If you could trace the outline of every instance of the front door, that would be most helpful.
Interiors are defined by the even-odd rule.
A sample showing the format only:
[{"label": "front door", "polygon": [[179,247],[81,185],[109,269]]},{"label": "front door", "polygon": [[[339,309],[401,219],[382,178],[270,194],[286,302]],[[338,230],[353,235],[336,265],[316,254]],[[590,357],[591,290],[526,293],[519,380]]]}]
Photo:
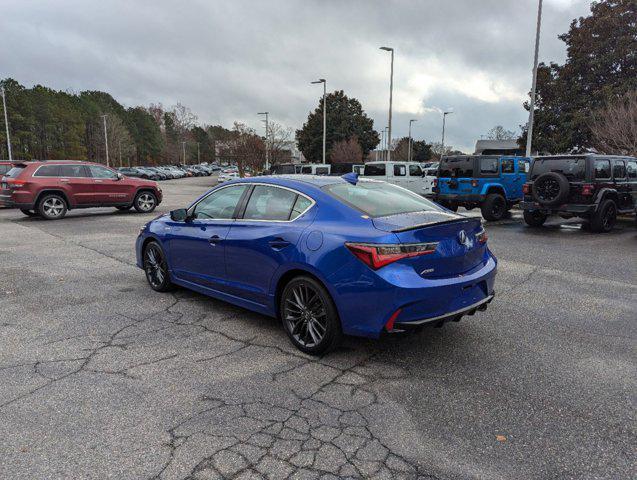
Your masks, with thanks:
[{"label": "front door", "polygon": [[302,233],[312,222],[315,212],[312,212],[313,201],[308,197],[292,190],[270,185],[256,185],[251,194],[243,215],[234,222],[225,241],[227,273],[230,293],[262,305],[267,304],[271,279],[281,264],[294,262],[298,253],[297,244]]},{"label": "front door", "polygon": [[248,187],[244,184],[218,188],[205,197],[189,209],[189,219],[185,222],[171,221],[167,222],[167,248],[173,275],[176,279],[195,284],[218,291],[226,291],[225,241],[234,219],[235,212],[242,196]]},{"label": "front door", "polygon": [[131,191],[132,187],[120,179],[115,171],[107,167],[92,165],[88,166],[92,178],[95,194],[95,203],[101,205],[110,205],[128,203],[131,201]]}]

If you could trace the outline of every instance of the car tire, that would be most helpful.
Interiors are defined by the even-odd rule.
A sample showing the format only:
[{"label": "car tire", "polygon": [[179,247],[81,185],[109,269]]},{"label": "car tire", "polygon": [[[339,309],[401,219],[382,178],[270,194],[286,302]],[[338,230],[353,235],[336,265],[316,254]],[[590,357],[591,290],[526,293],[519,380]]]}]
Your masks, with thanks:
[{"label": "car tire", "polygon": [[555,206],[563,204],[568,198],[570,190],[570,185],[568,180],[563,174],[556,172],[548,172],[541,175],[533,182],[532,189],[532,196],[538,203],[549,206]]},{"label": "car tire", "polygon": [[607,233],[611,231],[616,223],[617,211],[617,207],[614,201],[610,199],[603,200],[596,212],[591,216],[590,223],[590,230],[597,233]]},{"label": "car tire", "polygon": [[501,220],[505,216],[507,209],[507,204],[506,200],[502,195],[495,193],[487,195],[481,206],[481,212],[483,217],[488,221],[496,221]]},{"label": "car tire", "polygon": [[171,282],[168,270],[168,266],[164,252],[161,246],[158,242],[153,240],[148,243],[144,248],[142,256],[142,263],[146,278],[151,288],[156,291],[161,292],[167,292],[174,289],[174,284]]},{"label": "car tire", "polygon": [[37,216],[38,214],[37,212],[32,210],[26,209],[20,209],[23,214],[30,217]]},{"label": "car tire", "polygon": [[41,217],[47,220],[57,220],[62,218],[66,215],[68,207],[67,206],[66,201],[60,194],[46,194],[41,197],[38,203],[36,210]]},{"label": "car tire", "polygon": [[285,285],[280,297],[279,314],[283,327],[291,341],[300,351],[312,355],[321,355],[327,353],[338,345],[342,338],[342,329],[336,308],[332,299],[326,288],[313,278],[308,276],[300,276],[293,279]]},{"label": "car tire", "polygon": [[146,190],[140,192],[136,195],[134,200],[133,205],[136,211],[140,213],[150,213],[156,208],[157,204],[157,199],[156,195],[152,192]]},{"label": "car tire", "polygon": [[526,224],[531,227],[540,227],[544,224],[548,217],[547,215],[537,210],[523,210],[523,217]]}]

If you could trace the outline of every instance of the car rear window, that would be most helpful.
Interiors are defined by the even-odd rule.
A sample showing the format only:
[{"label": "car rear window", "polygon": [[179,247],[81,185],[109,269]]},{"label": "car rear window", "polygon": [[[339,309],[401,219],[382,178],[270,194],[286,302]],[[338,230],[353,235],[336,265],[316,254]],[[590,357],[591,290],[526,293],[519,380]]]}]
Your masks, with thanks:
[{"label": "car rear window", "polygon": [[448,177],[452,178],[467,177],[474,177],[474,157],[468,157],[443,157],[439,165],[440,177]]},{"label": "car rear window", "polygon": [[356,209],[373,218],[420,211],[441,211],[440,207],[420,196],[408,190],[388,183],[375,181],[361,181],[355,185],[348,183],[340,183],[328,185],[322,188],[339,201]]},{"label": "car rear window", "polygon": [[563,174],[568,180],[573,181],[584,180],[586,175],[586,159],[582,157],[556,157],[552,158],[537,158],[533,163],[531,175],[531,179],[534,180],[541,175],[548,172],[555,172]]},{"label": "car rear window", "polygon": [[386,174],[386,165],[384,164],[368,164],[364,166],[364,176],[385,176]]},{"label": "car rear window", "polygon": [[13,167],[13,168],[9,170],[6,174],[7,177],[12,178],[17,178],[24,169],[24,167]]}]

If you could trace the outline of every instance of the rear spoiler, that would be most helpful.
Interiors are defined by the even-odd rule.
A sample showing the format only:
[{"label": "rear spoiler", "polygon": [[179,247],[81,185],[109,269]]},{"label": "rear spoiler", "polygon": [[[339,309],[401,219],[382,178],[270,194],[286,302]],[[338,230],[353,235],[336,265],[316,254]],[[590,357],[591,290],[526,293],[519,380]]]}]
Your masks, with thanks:
[{"label": "rear spoiler", "polygon": [[432,222],[414,225],[394,230],[392,230],[392,233],[398,233],[412,230],[416,229],[430,226],[447,224],[456,223],[465,223],[478,221],[481,225],[482,221],[479,217],[465,217],[436,222]]}]

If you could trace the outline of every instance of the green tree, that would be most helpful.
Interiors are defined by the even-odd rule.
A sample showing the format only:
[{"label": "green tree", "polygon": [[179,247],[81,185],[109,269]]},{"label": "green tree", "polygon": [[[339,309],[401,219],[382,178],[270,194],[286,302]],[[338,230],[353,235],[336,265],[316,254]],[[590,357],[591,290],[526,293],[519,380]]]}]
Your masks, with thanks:
[{"label": "green tree", "polygon": [[128,108],[126,115],[130,133],[135,143],[135,151],[136,163],[139,165],[147,164],[153,159],[158,158],[163,148],[163,140],[160,129],[153,117],[145,108],[142,107]]},{"label": "green tree", "polygon": [[[417,141],[412,138],[412,161],[421,163],[429,161],[433,154],[432,149],[432,145],[423,140]],[[408,161],[409,153],[409,137],[401,137],[395,144],[391,158],[395,160]]]},{"label": "green tree", "polygon": [[[342,90],[328,94],[326,98],[327,110],[326,149],[329,153],[336,143],[348,140],[353,137],[357,138],[363,152],[364,158],[379,142],[379,135],[373,128],[373,120],[367,116],[358,100],[354,98],[348,98]],[[302,128],[296,131],[296,138],[299,148],[307,159],[313,162],[322,162],[323,114],[323,103],[321,98],[318,106],[308,117]]]},{"label": "green tree", "polygon": [[[560,153],[576,148],[593,147],[594,141],[589,122],[594,112],[620,96],[637,88],[637,2],[633,0],[602,0],[591,4],[591,15],[573,20],[568,33],[558,36],[567,45],[567,59],[564,65],[541,63],[538,69],[537,93],[533,143],[533,151]],[[519,144],[526,145],[526,132],[524,132]],[[530,108],[527,101],[524,108]]]}]

